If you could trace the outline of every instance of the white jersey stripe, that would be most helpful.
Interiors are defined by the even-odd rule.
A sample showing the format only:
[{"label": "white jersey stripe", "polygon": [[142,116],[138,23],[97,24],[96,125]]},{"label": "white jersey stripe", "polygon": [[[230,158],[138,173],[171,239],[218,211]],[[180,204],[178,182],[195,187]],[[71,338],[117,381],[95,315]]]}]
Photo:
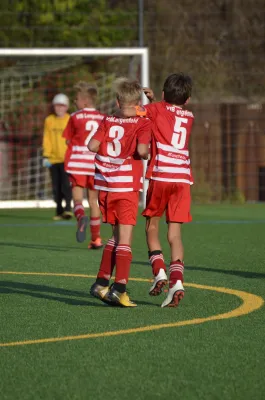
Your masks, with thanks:
[{"label": "white jersey stripe", "polygon": [[82,169],[86,168],[90,169],[94,168],[94,164],[90,163],[80,162],[76,162],[70,161],[68,164],[68,168],[72,167],[79,168],[84,168]]},{"label": "white jersey stripe", "polygon": [[[98,160],[102,162],[110,163],[115,164],[120,164],[120,165],[124,163],[125,159],[115,158],[106,156],[102,156],[97,154],[96,156],[96,160]],[[130,157],[127,158],[127,159],[128,160]]]},{"label": "white jersey stripe", "polygon": [[135,190],[132,188],[113,188],[102,186],[100,186],[96,184],[94,184],[94,188],[97,190],[101,190],[111,192],[131,192]]},{"label": "white jersey stripe", "polygon": [[161,149],[168,152],[172,152],[184,155],[188,157],[189,155],[189,151],[176,149],[175,147],[169,145],[165,145],[159,142],[157,142],[157,148]]},{"label": "white jersey stripe", "polygon": [[183,160],[178,158],[168,157],[161,154],[157,154],[155,158],[157,161],[171,164],[178,165],[184,164],[189,165],[190,165],[190,160]]},{"label": "white jersey stripe", "polygon": [[97,167],[100,172],[108,172],[123,171],[132,171],[132,166],[131,164],[118,166],[115,168],[110,168],[103,166],[102,166],[96,162],[95,161],[95,166]]},{"label": "white jersey stripe", "polygon": [[113,183],[117,182],[118,183],[122,182],[125,183],[133,182],[133,176],[119,176],[107,177],[102,175],[98,173],[95,174],[95,179],[102,181],[110,182]]},{"label": "white jersey stripe", "polygon": [[94,176],[94,167],[92,171],[92,169],[84,171],[80,171],[68,169],[66,169],[66,172],[73,175],[81,175],[90,176]]},{"label": "white jersey stripe", "polygon": [[94,155],[92,154],[73,154],[70,156],[70,160],[75,160],[79,159],[86,160],[94,160],[95,158],[95,153]]},{"label": "white jersey stripe", "polygon": [[78,146],[74,145],[72,148],[72,151],[83,152],[89,152],[88,148],[85,146]]},{"label": "white jersey stripe", "polygon": [[190,174],[190,168],[171,167],[158,166],[154,166],[153,172],[166,173],[175,173],[186,174]]}]

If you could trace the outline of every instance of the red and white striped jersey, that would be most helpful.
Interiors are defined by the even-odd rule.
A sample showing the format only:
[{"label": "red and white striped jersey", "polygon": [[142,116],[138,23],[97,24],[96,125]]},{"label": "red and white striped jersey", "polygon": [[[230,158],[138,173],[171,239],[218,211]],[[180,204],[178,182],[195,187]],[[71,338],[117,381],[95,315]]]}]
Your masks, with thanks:
[{"label": "red and white striped jersey", "polygon": [[94,175],[95,171],[94,161],[95,157],[95,154],[88,150],[87,145],[89,141],[93,136],[97,130],[104,116],[97,110],[89,108],[84,108],[72,114],[64,131],[63,136],[69,143],[65,158],[65,171],[74,175]]},{"label": "red and white striped jersey", "polygon": [[147,115],[153,123],[152,130],[151,157],[147,169],[146,178],[156,180],[167,182],[179,182],[192,184],[193,182],[191,170],[188,145],[194,118],[193,114],[190,111],[184,110],[180,107],[161,101],[162,102],[153,103],[146,106]]},{"label": "red and white striped jersey", "polygon": [[137,153],[137,144],[149,144],[151,137],[151,122],[149,119],[140,117],[126,118],[122,118],[110,116],[105,118],[93,138],[101,142],[99,150],[95,158],[95,163],[96,169],[94,183],[95,189],[114,192],[118,192],[141,191],[143,184],[143,165],[142,161]]}]

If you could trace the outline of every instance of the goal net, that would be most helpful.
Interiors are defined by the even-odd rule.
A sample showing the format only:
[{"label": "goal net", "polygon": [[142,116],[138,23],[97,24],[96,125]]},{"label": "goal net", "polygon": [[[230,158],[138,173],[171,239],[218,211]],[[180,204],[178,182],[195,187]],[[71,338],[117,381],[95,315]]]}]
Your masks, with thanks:
[{"label": "goal net", "polygon": [[99,49],[0,49],[0,193],[0,207],[30,207],[53,206],[52,197],[51,182],[48,170],[42,167],[42,143],[44,119],[51,111],[51,103],[54,96],[58,93],[65,93],[70,99],[70,112],[75,111],[73,100],[73,85],[80,80],[96,83],[99,93],[97,109],[110,115],[115,109],[115,99],[113,95],[112,86],[114,79],[118,76],[131,76],[139,79],[143,86],[148,86],[148,50],[144,48],[108,49]]}]

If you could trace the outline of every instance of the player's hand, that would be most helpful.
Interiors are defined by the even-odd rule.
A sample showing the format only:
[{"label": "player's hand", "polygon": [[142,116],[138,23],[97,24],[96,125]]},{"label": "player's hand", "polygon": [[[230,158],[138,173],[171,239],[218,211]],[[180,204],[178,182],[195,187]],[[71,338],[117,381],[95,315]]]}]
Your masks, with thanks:
[{"label": "player's hand", "polygon": [[42,162],[42,166],[46,168],[50,168],[52,165],[48,159],[49,158],[43,158]]},{"label": "player's hand", "polygon": [[151,88],[144,87],[143,90],[146,96],[150,102],[151,102],[155,101],[155,97],[154,93]]}]

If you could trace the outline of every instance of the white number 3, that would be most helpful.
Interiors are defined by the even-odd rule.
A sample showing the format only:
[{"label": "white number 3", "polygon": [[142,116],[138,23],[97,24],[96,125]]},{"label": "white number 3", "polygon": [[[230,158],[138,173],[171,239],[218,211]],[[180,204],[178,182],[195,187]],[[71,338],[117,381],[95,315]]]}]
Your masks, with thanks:
[{"label": "white number 3", "polygon": [[187,130],[184,126],[180,126],[183,124],[187,124],[188,120],[187,118],[181,118],[176,116],[175,118],[175,122],[174,131],[172,137],[171,144],[177,149],[183,149],[185,145],[186,141],[187,134]]},{"label": "white number 3", "polygon": [[124,128],[121,126],[112,126],[109,131],[109,137],[114,139],[113,141],[108,143],[107,146],[107,152],[109,156],[118,157],[121,153],[121,145],[120,141],[124,135]]}]

